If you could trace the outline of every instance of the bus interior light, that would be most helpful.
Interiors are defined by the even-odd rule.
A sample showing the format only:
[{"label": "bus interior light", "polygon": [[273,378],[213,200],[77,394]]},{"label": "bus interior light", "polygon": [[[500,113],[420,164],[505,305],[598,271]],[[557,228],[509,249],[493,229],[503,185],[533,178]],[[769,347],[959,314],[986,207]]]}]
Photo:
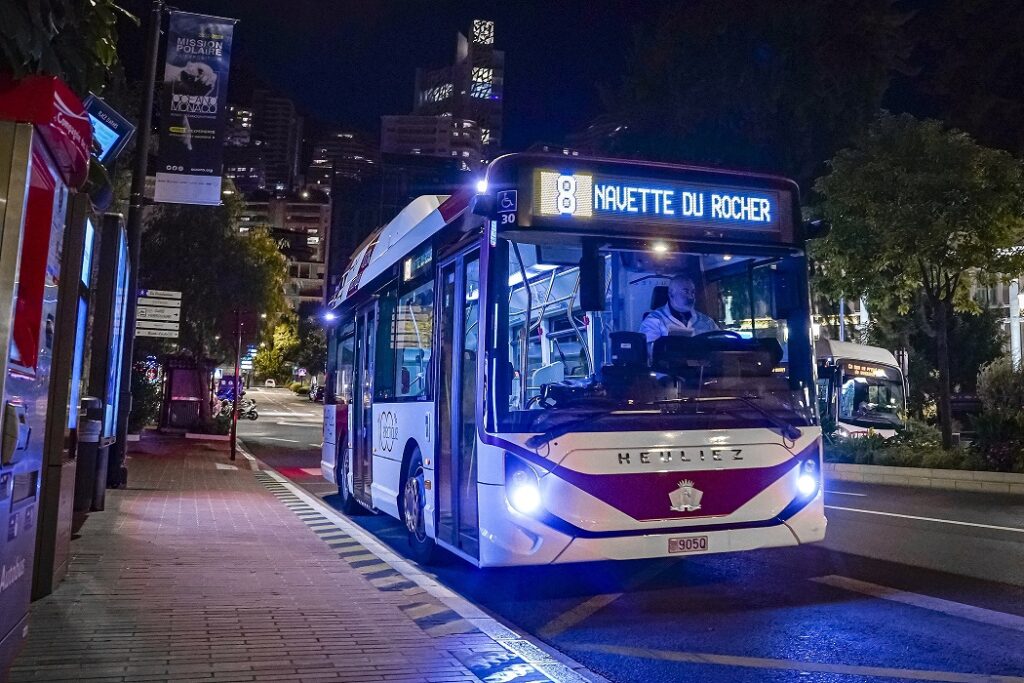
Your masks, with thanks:
[{"label": "bus interior light", "polygon": [[659,241],[653,243],[652,247],[652,251],[658,254],[663,254],[667,253],[669,249],[667,243]]}]

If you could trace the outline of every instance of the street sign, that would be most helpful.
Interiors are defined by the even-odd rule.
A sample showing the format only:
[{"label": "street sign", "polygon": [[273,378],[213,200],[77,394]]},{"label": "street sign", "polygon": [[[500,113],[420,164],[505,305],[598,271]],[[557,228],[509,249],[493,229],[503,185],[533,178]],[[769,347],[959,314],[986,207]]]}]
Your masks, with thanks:
[{"label": "street sign", "polygon": [[181,312],[181,292],[166,290],[140,289],[137,301],[138,305],[137,311],[136,336],[173,339],[178,338]]},{"label": "street sign", "polygon": [[179,329],[179,322],[166,322],[151,320],[137,320],[137,330],[146,329],[171,330],[177,332]]},{"label": "street sign", "polygon": [[172,309],[180,309],[182,301],[173,299],[164,299],[148,297],[138,297],[138,306],[145,306],[160,307]]},{"label": "street sign", "polygon": [[182,292],[165,290],[139,289],[139,297],[147,297],[163,299],[176,299],[180,301],[182,297]]},{"label": "street sign", "polygon": [[250,370],[254,367],[251,361],[246,361],[242,360],[240,364],[240,369],[245,370]]},{"label": "street sign", "polygon": [[140,320],[146,319],[147,320],[180,321],[180,309],[176,308],[169,308],[146,306],[139,306],[137,310],[137,318]]},{"label": "street sign", "polygon": [[136,336],[141,337],[149,337],[173,339],[178,337],[178,331],[150,329],[144,329],[140,328],[136,330]]}]

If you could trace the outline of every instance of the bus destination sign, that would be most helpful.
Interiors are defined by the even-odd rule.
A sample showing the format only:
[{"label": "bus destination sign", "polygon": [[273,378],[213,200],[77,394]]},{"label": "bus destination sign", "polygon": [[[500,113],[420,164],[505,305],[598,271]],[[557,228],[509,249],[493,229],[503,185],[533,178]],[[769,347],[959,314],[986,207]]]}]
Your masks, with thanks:
[{"label": "bus destination sign", "polygon": [[614,176],[580,172],[567,173],[539,169],[534,171],[533,216],[563,219],[600,219],[644,223],[663,223],[762,231],[776,231],[780,229],[780,200],[778,192],[672,181]]}]

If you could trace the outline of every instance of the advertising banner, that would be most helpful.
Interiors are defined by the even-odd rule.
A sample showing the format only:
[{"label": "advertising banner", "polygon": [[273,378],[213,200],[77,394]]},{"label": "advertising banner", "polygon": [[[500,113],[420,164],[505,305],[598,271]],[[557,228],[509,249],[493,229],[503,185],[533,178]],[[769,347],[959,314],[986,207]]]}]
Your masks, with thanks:
[{"label": "advertising banner", "polygon": [[171,12],[169,23],[164,76],[159,154],[160,159],[156,175],[155,202],[218,205],[221,201],[222,152],[226,113],[226,103],[232,36],[235,20],[181,12]]}]

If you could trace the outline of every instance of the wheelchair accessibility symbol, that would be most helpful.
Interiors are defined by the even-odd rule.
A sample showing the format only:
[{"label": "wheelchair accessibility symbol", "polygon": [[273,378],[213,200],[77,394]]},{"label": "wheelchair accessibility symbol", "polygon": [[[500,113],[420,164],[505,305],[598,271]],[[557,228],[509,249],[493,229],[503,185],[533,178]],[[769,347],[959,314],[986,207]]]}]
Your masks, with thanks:
[{"label": "wheelchair accessibility symbol", "polygon": [[517,190],[505,190],[497,193],[498,213],[514,212],[517,211]]}]

